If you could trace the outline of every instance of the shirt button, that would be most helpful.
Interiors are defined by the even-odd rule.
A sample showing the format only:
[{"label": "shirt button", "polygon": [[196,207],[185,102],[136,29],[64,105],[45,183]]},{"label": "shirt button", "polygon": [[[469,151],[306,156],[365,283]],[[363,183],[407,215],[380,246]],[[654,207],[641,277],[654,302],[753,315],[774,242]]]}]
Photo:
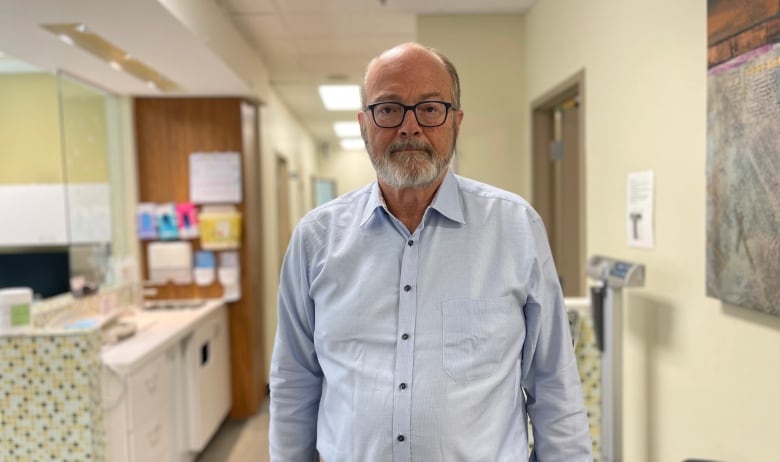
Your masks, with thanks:
[{"label": "shirt button", "polygon": [[399,389],[404,390],[408,387],[407,386],[405,383],[401,383],[399,386]]},{"label": "shirt button", "polygon": [[404,435],[398,435],[397,438],[398,441],[401,442],[405,441],[405,439]]},{"label": "shirt button", "polygon": [[405,285],[403,289],[405,292],[409,292],[411,290],[411,286],[409,285]]},{"label": "shirt button", "polygon": [[410,240],[407,242],[409,246],[413,246],[414,242],[413,240]]},{"label": "shirt button", "polygon": [[409,338],[409,334],[405,333],[400,337],[404,340],[407,340]]}]

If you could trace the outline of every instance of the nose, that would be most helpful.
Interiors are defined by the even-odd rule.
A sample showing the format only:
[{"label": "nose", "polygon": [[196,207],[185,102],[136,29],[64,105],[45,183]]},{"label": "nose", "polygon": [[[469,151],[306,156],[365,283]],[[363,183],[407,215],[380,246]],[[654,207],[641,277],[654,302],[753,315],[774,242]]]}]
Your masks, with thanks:
[{"label": "nose", "polygon": [[406,109],[402,123],[398,128],[400,134],[406,136],[412,136],[421,134],[422,129],[418,123],[414,109],[408,108],[410,109]]}]

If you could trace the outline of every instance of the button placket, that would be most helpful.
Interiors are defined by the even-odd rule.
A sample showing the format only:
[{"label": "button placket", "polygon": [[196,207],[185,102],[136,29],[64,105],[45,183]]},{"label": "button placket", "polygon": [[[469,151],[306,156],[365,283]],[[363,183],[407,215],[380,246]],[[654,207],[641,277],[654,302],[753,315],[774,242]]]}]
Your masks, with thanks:
[{"label": "button placket", "polygon": [[417,286],[419,247],[419,238],[416,233],[405,240],[401,261],[398,306],[398,325],[399,339],[396,343],[396,356],[394,374],[396,385],[393,400],[393,432],[396,436],[396,447],[393,452],[393,462],[403,461],[411,462],[411,445],[407,444],[411,429],[411,382],[413,374],[414,341],[410,341],[415,329],[417,307],[416,284]]}]

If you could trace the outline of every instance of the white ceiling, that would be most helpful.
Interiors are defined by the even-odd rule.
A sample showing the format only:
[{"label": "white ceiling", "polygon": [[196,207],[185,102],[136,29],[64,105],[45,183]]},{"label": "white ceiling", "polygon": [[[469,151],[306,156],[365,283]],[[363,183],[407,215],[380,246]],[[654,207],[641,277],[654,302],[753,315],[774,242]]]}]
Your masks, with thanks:
[{"label": "white ceiling", "polygon": [[[337,120],[355,120],[354,112],[329,114],[322,106],[317,90],[318,84],[359,83],[367,61],[383,50],[399,43],[416,39],[416,17],[427,14],[470,14],[523,13],[536,0],[185,0],[190,1],[213,1],[222,8],[262,59],[269,71],[272,86],[288,105],[292,113],[319,142],[336,142],[331,123]],[[67,45],[40,28],[40,24],[74,22],[88,24],[91,29],[176,82],[189,94],[220,95],[251,95],[251,89],[205,43],[182,24],[157,0],[0,0],[0,51],[47,70],[63,69],[118,93],[140,95],[155,93],[134,77],[115,71],[104,62],[80,50]]]},{"label": "white ceiling", "polygon": [[116,71],[101,60],[84,51],[66,44],[39,26],[54,23],[82,23],[120,48],[138,58],[170,79],[180,84],[187,93],[218,94],[250,94],[247,85],[227,66],[183,25],[174,18],[167,9],[156,0],[0,0],[0,51],[48,71],[64,70],[116,93],[137,95],[157,94],[135,77]]}]

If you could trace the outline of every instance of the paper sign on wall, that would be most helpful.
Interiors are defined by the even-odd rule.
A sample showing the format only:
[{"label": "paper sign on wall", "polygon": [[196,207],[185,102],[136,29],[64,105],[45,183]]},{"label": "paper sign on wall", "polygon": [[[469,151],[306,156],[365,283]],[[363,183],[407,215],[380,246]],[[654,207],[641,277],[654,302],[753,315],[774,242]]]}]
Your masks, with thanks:
[{"label": "paper sign on wall", "polygon": [[654,171],[642,171],[627,174],[627,208],[626,225],[628,245],[633,247],[654,248]]},{"label": "paper sign on wall", "polygon": [[214,152],[212,153],[191,153],[189,157],[190,201],[196,204],[233,204],[240,203],[242,199],[242,177],[240,152]]}]

